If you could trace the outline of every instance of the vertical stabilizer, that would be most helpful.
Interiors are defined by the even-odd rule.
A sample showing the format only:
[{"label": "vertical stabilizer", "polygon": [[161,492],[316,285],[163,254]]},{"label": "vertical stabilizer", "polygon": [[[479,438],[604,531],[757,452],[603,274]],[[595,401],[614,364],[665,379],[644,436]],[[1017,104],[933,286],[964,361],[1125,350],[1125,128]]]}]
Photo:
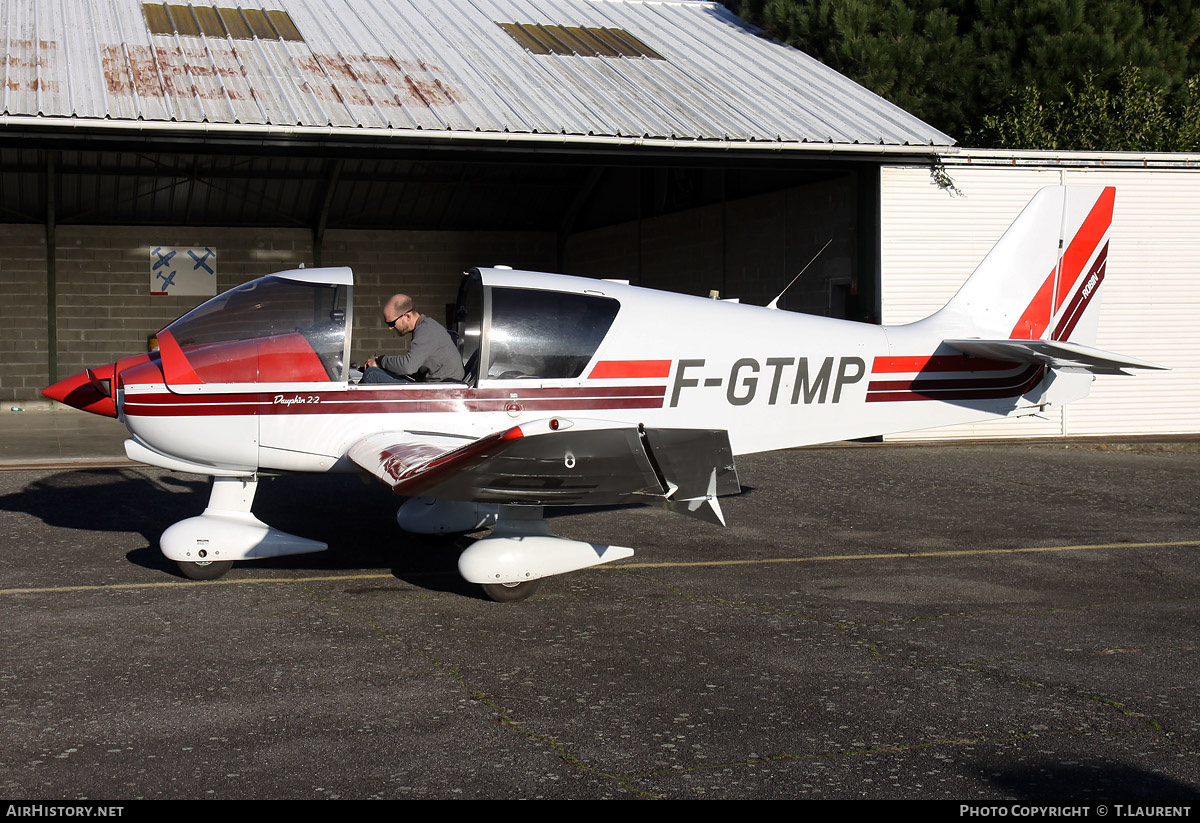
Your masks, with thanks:
[{"label": "vertical stabilizer", "polygon": [[1104,278],[1115,195],[1114,187],[1053,187],[1040,189],[950,302],[927,321],[945,329],[946,335],[999,339],[1068,341],[1091,346],[1095,342],[1101,286]]}]

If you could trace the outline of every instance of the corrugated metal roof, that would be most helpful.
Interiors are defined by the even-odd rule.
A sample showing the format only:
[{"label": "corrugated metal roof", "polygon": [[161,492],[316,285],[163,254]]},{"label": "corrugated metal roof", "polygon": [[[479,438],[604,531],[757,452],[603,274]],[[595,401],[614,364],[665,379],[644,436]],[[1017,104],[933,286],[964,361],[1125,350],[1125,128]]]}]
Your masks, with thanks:
[{"label": "corrugated metal roof", "polygon": [[740,146],[950,146],[954,140],[799,51],[763,38],[720,5],[708,2],[652,2],[648,0],[245,0],[183,5],[119,0],[2,0],[5,49],[2,123],[123,124],[220,125],[249,133],[320,129],[381,137],[528,138],[550,134],[581,142],[626,139]]}]

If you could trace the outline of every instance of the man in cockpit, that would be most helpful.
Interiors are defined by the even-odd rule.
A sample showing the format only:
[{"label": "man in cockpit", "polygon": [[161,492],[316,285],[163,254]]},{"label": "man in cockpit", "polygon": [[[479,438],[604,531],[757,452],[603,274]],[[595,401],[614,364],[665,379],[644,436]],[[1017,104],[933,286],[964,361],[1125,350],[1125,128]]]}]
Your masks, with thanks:
[{"label": "man in cockpit", "polygon": [[385,323],[399,335],[413,334],[408,352],[402,355],[371,357],[365,363],[366,368],[360,383],[392,383],[413,380],[424,382],[462,382],[466,376],[460,354],[446,329],[430,317],[421,314],[414,309],[412,298],[403,294],[395,294],[385,304],[383,312]]}]

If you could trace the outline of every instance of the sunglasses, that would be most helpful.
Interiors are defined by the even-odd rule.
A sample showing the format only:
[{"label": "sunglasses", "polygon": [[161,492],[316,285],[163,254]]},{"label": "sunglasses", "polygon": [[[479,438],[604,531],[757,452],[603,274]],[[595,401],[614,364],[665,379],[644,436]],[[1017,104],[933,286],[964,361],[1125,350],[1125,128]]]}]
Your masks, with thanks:
[{"label": "sunglasses", "polygon": [[402,318],[411,313],[411,309],[409,312],[406,312],[399,315],[393,320],[389,321],[385,321],[387,327],[394,329],[395,324]]}]

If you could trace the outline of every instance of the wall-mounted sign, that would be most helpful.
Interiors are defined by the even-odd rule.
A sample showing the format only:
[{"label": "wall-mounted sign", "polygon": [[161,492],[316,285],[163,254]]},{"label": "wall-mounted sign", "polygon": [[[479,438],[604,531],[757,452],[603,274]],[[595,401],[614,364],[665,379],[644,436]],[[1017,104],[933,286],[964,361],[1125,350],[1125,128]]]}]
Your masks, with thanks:
[{"label": "wall-mounted sign", "polygon": [[210,248],[156,247],[150,253],[150,291],[152,295],[166,295],[171,294],[201,296],[212,296],[216,294],[216,251]]}]

